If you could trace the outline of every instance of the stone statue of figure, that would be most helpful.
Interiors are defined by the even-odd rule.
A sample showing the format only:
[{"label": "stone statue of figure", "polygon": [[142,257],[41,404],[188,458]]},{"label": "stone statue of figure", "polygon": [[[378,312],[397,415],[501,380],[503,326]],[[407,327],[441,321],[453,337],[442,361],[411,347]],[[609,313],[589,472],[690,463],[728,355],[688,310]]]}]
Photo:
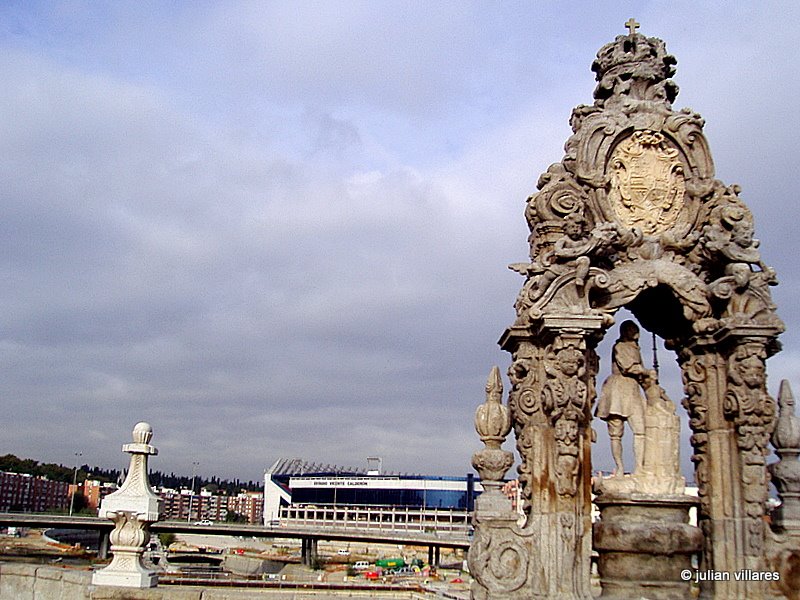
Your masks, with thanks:
[{"label": "stone statue of figure", "polygon": [[615,475],[620,476],[624,474],[622,439],[626,420],[634,434],[634,453],[637,471],[642,467],[645,451],[645,423],[646,401],[642,392],[657,382],[656,372],[644,368],[639,345],[639,328],[633,321],[627,320],[620,326],[620,336],[613,346],[611,374],[603,384],[595,416],[607,421],[613,459],[616,466]]},{"label": "stone statue of figure", "polygon": [[572,269],[575,269],[575,284],[580,290],[584,287],[590,266],[590,254],[597,248],[599,240],[591,236],[587,231],[584,217],[578,213],[571,213],[566,217],[564,227],[564,236],[557,240],[551,253],[545,258],[546,268],[538,283],[538,295],[542,294],[556,278]]},{"label": "stone statue of figure", "polygon": [[753,237],[754,231],[752,220],[744,210],[738,207],[727,207],[719,211],[719,222],[704,228],[702,237],[707,249],[711,250],[724,264],[724,275],[708,285],[713,295],[729,300],[726,314],[747,320],[762,316],[768,318],[774,309],[768,287],[777,283],[776,272],[763,262],[758,251],[759,241]]}]

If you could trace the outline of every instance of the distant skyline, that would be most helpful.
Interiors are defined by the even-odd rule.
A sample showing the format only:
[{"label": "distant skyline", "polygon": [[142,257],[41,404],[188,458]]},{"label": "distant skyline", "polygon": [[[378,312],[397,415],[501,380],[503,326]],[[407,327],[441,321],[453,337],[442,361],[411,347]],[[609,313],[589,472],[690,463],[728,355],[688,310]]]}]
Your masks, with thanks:
[{"label": "distant skyline", "polygon": [[[794,3],[589,2],[108,2],[11,0],[0,4],[0,136],[2,180],[0,331],[1,453],[68,465],[78,451],[81,463],[124,469],[128,458],[120,450],[138,420],[154,425],[152,469],[189,474],[195,461],[202,476],[256,481],[277,458],[291,457],[346,466],[365,466],[367,456],[381,456],[385,470],[459,476],[471,471],[470,455],[482,446],[473,428],[474,409],[483,401],[486,376],[496,363],[504,374],[511,360],[495,343],[514,318],[513,303],[523,279],[505,267],[528,256],[524,205],[542,171],[562,158],[573,106],[591,103],[595,82],[590,66],[600,47],[626,31],[624,21],[635,16],[644,35],[662,38],[677,61],[675,109],[688,106],[703,116],[719,180],[739,184],[754,215],[763,260],[779,273],[773,296],[786,326],[782,352],[767,361],[771,394],[785,378],[800,392],[798,217],[794,175],[797,170],[800,8]],[[682,393],[672,354],[660,348],[666,390],[677,403]],[[604,423],[595,423],[600,434],[593,467],[611,469]],[[616,328],[603,341],[599,386],[607,371]],[[682,463],[690,469],[685,419]],[[643,335],[645,361],[652,356]]]}]

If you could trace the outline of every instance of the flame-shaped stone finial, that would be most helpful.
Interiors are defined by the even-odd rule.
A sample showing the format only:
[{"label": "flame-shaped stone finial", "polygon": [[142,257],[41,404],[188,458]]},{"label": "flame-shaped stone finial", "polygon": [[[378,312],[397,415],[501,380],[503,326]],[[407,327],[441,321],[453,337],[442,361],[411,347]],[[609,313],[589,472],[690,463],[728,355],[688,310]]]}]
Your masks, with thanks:
[{"label": "flame-shaped stone finial", "polygon": [[795,400],[788,380],[782,380],[780,386],[778,398],[779,412],[775,430],[772,436],[772,442],[777,450],[800,448],[800,419],[795,414]]},{"label": "flame-shaped stone finial", "polygon": [[478,406],[475,416],[475,428],[486,447],[480,451],[475,453],[472,458],[472,463],[478,472],[486,489],[493,486],[498,487],[506,472],[513,463],[513,454],[500,448],[511,428],[511,421],[509,409],[502,403],[503,387],[499,369],[496,365],[490,372],[486,386],[486,399],[484,403]]},{"label": "flame-shaped stone finial", "polygon": [[794,399],[788,380],[782,380],[778,396],[779,415],[771,441],[780,460],[768,466],[774,484],[777,490],[781,505],[773,511],[772,517],[773,527],[780,531],[785,529],[800,530],[800,460],[800,419],[794,413]]},{"label": "flame-shaped stone finial", "polygon": [[499,368],[495,365],[489,374],[486,385],[486,401],[477,408],[475,416],[475,428],[481,439],[489,448],[499,448],[510,431],[511,423],[509,410],[502,402],[503,386]]}]

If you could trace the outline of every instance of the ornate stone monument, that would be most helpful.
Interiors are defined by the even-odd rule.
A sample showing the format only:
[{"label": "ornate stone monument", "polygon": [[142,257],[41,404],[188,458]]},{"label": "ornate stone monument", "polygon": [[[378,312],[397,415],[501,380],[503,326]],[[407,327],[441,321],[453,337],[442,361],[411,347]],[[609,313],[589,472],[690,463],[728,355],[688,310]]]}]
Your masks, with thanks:
[{"label": "ornate stone monument", "polygon": [[[510,267],[526,278],[515,304],[516,319],[499,342],[512,356],[508,402],[520,463],[518,468],[526,518],[522,527],[500,526],[502,515],[485,515],[476,507],[476,535],[470,558],[476,582],[474,598],[590,599],[592,418],[599,360],[595,349],[622,306],[631,311],[644,329],[659,335],[676,354],[684,384],[683,404],[690,416],[701,535],[688,527],[677,464],[675,410],[656,381],[642,372],[637,380],[644,404],[644,440],[639,439],[635,483],[603,518],[609,526],[614,511],[644,524],[656,509],[659,524],[690,552],[702,543],[700,570],[731,574],[699,583],[701,598],[758,600],[769,596],[768,582],[734,574],[766,571],[769,530],[766,520],[768,442],[775,426],[775,402],[766,392],[765,359],[780,349],[776,339],[783,330],[768,289],[777,282],[774,272],[760,260],[752,214],[739,195],[740,188],[715,180],[711,154],[702,131],[704,120],[690,109],[672,109],[679,87],[671,80],[676,62],[661,40],[636,33],[637,23],[631,19],[628,32],[600,49],[592,66],[597,80],[593,105],[575,107],[571,119],[573,134],[566,143],[566,155],[538,179],[538,191],[528,199],[525,214],[530,230],[530,260]],[[605,536],[607,565],[604,596],[626,593],[610,585],[613,579],[642,586],[646,583],[627,565],[615,564],[615,553],[627,554],[648,529]],[[647,591],[653,598],[681,597],[688,589],[679,574],[661,570],[661,583]],[[689,558],[688,553],[668,567],[674,571]],[[679,585],[670,587],[663,577],[673,577]],[[511,566],[505,571],[498,566],[504,559]],[[658,496],[655,509],[645,504]]]},{"label": "ornate stone monument", "polygon": [[110,535],[112,562],[106,567],[93,573],[92,584],[138,588],[149,588],[157,585],[157,574],[142,563],[142,555],[150,537],[149,527],[151,523],[159,520],[162,500],[151,490],[148,474],[148,456],[157,454],[157,449],[149,444],[153,434],[152,428],[148,423],[140,422],[133,429],[133,443],[123,445],[122,450],[131,455],[130,464],[126,479],[120,489],[104,498],[98,515],[112,520],[116,526]]}]

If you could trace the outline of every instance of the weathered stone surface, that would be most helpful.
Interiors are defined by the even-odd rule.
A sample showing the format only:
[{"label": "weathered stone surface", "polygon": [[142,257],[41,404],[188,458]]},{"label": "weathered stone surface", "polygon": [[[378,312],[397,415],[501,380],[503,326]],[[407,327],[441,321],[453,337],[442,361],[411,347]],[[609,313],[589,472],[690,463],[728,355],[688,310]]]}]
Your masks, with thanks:
[{"label": "weathered stone surface", "polygon": [[656,382],[652,382],[645,391],[647,402],[645,413],[645,453],[640,473],[637,474],[637,492],[654,495],[676,495],[683,494],[685,487],[685,479],[680,472],[680,422],[675,405],[668,397],[664,389]]},{"label": "weathered stone surface", "polygon": [[594,524],[593,533],[594,548],[599,554],[598,569],[601,580],[602,598],[645,598],[654,600],[683,599],[691,596],[691,582],[681,578],[681,572],[689,569],[693,574],[691,557],[702,549],[703,539],[701,530],[688,524],[688,510],[698,502],[688,496],[662,497],[638,495],[611,497],[605,495],[595,500],[601,512],[600,520]]},{"label": "weathered stone surface", "polygon": [[[137,589],[91,585],[91,571],[41,565],[13,563],[0,563],[0,600],[14,600],[31,598],[37,600],[231,600],[268,599],[279,600],[322,600],[326,598],[338,598],[347,596],[391,598],[410,600],[414,593],[407,591],[370,593],[355,591],[351,592],[335,591],[328,593],[319,590],[285,589],[239,589],[192,586],[168,586],[146,589]],[[54,582],[62,582],[62,588],[46,587]],[[33,590],[29,585],[35,586],[36,596]]]},{"label": "weathered stone surface", "polygon": [[528,569],[530,546],[520,533],[517,523],[517,514],[511,510],[510,501],[502,502],[503,498],[495,497],[480,505],[476,506],[474,539],[468,557],[470,572],[474,579],[471,590],[471,597],[482,600],[501,598],[523,599],[529,597],[528,592],[523,588],[528,578]]},{"label": "weathered stone surface", "polygon": [[509,529],[517,538],[518,547],[526,550],[515,554],[526,561],[524,567],[515,572],[526,574],[526,579],[512,595],[491,596],[501,598],[590,598],[591,531],[590,450],[592,435],[590,420],[597,361],[591,345],[591,335],[602,327],[601,319],[558,313],[543,322],[536,332],[526,328],[512,328],[503,338],[503,346],[514,354],[514,361],[509,371],[512,387],[509,398],[521,460],[519,470],[526,520],[521,527]]},{"label": "weathered stone surface", "polygon": [[770,554],[769,567],[779,574],[779,579],[771,583],[770,590],[775,597],[786,598],[790,600],[800,600],[800,535],[784,534],[769,547]]},{"label": "weathered stone surface", "polygon": [[[203,596],[203,600],[261,600],[263,597],[263,593],[254,591],[236,590],[208,589]],[[299,595],[307,595],[302,593]]]},{"label": "weathered stone surface", "polygon": [[64,594],[64,583],[62,578],[63,572],[55,569],[47,569],[41,568],[37,570],[34,586],[34,597],[38,599],[41,598],[61,598]]},{"label": "weathered stone surface", "polygon": [[501,445],[510,431],[511,425],[509,409],[502,402],[502,381],[498,367],[493,367],[488,378],[486,386],[486,401],[477,408],[475,416],[475,428],[486,447],[473,455],[472,464],[479,474],[482,480],[491,488],[498,488],[502,479],[513,463],[513,453],[500,449]]},{"label": "weathered stone surface", "polygon": [[69,570],[62,568],[31,564],[17,563],[0,563],[0,599],[5,600],[29,599],[44,600],[88,600],[90,596],[90,587],[91,573],[87,571]]},{"label": "weathered stone surface", "polygon": [[33,600],[34,596],[34,588],[36,577],[36,565],[23,564],[17,563],[0,563],[0,598],[5,599]]},{"label": "weathered stone surface", "polygon": [[209,597],[208,593],[204,588],[196,587],[168,587],[153,589],[138,589],[104,586],[93,587],[90,596],[91,600],[201,600]]}]

